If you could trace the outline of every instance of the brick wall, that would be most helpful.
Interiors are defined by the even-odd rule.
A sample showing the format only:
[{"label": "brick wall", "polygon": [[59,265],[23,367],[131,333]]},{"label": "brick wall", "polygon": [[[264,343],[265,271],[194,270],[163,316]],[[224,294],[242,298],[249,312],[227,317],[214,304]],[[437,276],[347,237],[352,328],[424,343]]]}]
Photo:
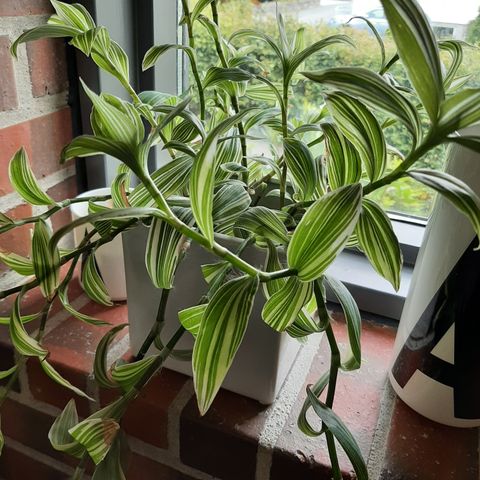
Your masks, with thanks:
[{"label": "brick wall", "polygon": [[[9,48],[13,40],[25,30],[44,23],[51,12],[50,2],[46,0],[0,0],[0,211],[13,218],[23,217],[40,213],[43,207],[31,207],[24,204],[19,196],[14,193],[9,183],[7,170],[10,159],[22,145],[26,148],[35,174],[41,186],[56,200],[59,195],[74,196],[76,192],[75,167],[73,163],[60,167],[59,156],[62,149],[72,138],[71,111],[67,104],[68,90],[68,81],[65,44],[62,40],[43,40],[20,46],[17,61],[10,56]],[[0,250],[25,255],[29,254],[30,227],[26,226],[0,236]],[[14,277],[0,264],[0,286],[5,287]],[[68,219],[68,215],[60,213],[51,218],[52,227],[57,228]]]}]

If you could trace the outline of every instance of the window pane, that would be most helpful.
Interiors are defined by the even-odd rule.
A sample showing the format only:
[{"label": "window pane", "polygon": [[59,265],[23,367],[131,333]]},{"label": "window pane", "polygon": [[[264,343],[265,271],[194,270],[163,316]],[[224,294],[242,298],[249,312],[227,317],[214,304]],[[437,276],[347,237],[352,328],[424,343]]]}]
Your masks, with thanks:
[{"label": "window pane", "polygon": [[[278,0],[278,7],[284,16],[287,30],[290,36],[303,26],[305,45],[310,44],[328,35],[339,32],[348,34],[354,40],[356,48],[344,46],[331,47],[316,54],[307,61],[304,70],[318,70],[334,66],[359,65],[378,70],[380,65],[380,57],[378,45],[366,22],[357,18],[350,21],[352,16],[364,16],[374,25],[384,40],[388,58],[392,56],[395,49],[381,5],[375,0]],[[442,1],[438,0],[419,0],[431,23],[436,36],[440,39],[458,39],[476,43],[480,42],[479,0]],[[235,31],[244,28],[256,28],[278,38],[275,14],[277,2],[266,0],[224,0],[219,3],[222,33],[227,37]],[[390,211],[416,217],[425,218],[430,214],[435,196],[432,191],[417,184],[412,179],[404,179],[375,193],[374,198]],[[290,118],[307,122],[318,109],[322,88],[297,76],[293,86],[294,94],[290,103]],[[252,48],[252,53],[265,67],[268,78],[274,82],[281,80],[278,62],[269,48],[259,42],[247,45]],[[480,50],[466,47],[463,67],[459,69],[458,76],[472,74],[467,83],[471,86],[480,86]],[[216,63],[216,53],[211,41],[201,27],[197,29],[200,65],[202,69]],[[404,154],[408,152],[409,136],[402,126],[393,126],[385,130],[386,141]],[[423,158],[418,165],[424,168],[442,169],[447,155],[446,148],[439,147]],[[401,66],[397,65],[391,70],[399,82],[408,86],[408,80]],[[394,169],[401,160],[397,155],[390,155],[388,169]],[[450,60],[448,54],[442,52],[442,58],[448,67]],[[256,143],[255,154],[261,153],[262,146]]]}]

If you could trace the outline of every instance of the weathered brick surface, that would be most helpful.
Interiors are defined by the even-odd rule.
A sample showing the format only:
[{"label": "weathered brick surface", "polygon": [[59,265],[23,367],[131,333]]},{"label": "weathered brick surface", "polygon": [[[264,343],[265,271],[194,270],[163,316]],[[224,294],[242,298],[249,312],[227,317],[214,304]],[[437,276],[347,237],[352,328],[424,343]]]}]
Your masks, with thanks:
[{"label": "weathered brick surface", "polygon": [[480,479],[479,458],[479,428],[464,429],[445,426],[431,421],[419,415],[397,398],[395,404],[392,421],[387,441],[385,463],[380,480],[476,480]]},{"label": "weathered brick surface", "polygon": [[180,438],[181,460],[186,464],[221,479],[236,480],[255,479],[256,457],[259,437],[266,419],[264,413],[267,407],[247,398],[222,389],[205,417],[200,417],[196,403],[196,399],[192,398],[183,410],[181,418]]},{"label": "weathered brick surface", "polygon": [[52,13],[53,9],[49,0],[2,0],[0,3],[0,16],[12,16],[35,15]]},{"label": "weathered brick surface", "polygon": [[17,92],[15,80],[15,76],[12,58],[9,51],[10,42],[8,36],[0,36],[0,63],[1,67],[0,72],[0,111],[14,110],[18,105],[17,96]]},{"label": "weathered brick surface", "polygon": [[[31,225],[26,225],[18,227],[0,235],[0,251],[5,252],[14,252],[20,255],[26,256],[30,255],[31,245],[30,247],[31,239]],[[32,215],[32,209],[30,205],[23,204],[17,207],[4,213],[12,219],[26,218]],[[0,273],[6,269],[0,261]]]},{"label": "weathered brick surface", "polygon": [[[370,450],[379,413],[382,393],[386,380],[395,333],[394,329],[364,320],[362,330],[363,364],[361,369],[353,372],[340,372],[338,380],[333,409],[342,419],[350,429],[358,442],[363,454],[367,459]],[[314,383],[327,371],[330,362],[328,345],[325,338],[319,352],[313,363],[303,388],[279,439],[274,453],[271,476],[272,480],[282,480],[296,474],[303,480],[327,480],[331,478],[327,448],[324,436],[317,438],[309,438],[300,432],[296,425],[298,416],[306,395],[306,386]],[[345,350],[347,339],[345,322],[340,314],[334,314],[334,330],[340,349]],[[345,479],[351,478],[351,466],[345,454],[340,450],[339,460]],[[314,425],[320,429],[320,424],[313,415],[309,417]]]},{"label": "weathered brick surface", "polygon": [[37,41],[27,43],[27,52],[29,64],[32,87],[32,93],[34,97],[41,97],[45,95],[51,95],[65,91],[68,87],[68,79],[66,61],[65,44],[63,40],[59,39],[42,39]]},{"label": "weathered brick surface", "polygon": [[127,472],[127,480],[194,480],[193,478],[180,472],[148,458],[144,456],[135,453],[130,456],[128,469]]}]

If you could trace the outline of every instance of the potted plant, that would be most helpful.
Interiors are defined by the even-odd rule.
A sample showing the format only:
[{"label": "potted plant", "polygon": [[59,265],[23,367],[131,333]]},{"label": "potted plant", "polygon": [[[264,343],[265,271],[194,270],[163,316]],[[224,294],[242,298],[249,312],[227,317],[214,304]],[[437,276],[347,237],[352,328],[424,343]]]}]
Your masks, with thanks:
[{"label": "potted plant", "polygon": [[[377,36],[383,61],[379,73],[360,67],[342,67],[299,73],[308,57],[332,45],[352,43],[346,35],[332,35],[304,48],[301,31],[290,39],[278,14],[279,40],[255,30],[241,30],[228,39],[222,37],[215,0],[200,0],[191,11],[187,0],[183,0],[183,23],[188,33],[189,45],[156,45],[146,53],[143,65],[148,69],[168,49],[181,49],[189,59],[194,81],[188,93],[176,98],[157,92],[136,92],[130,84],[127,56],[104,27],[97,26],[83,6],[51,0],[56,12],[45,25],[23,33],[11,48],[14,55],[19,44],[45,37],[69,37],[70,43],[119,80],[131,97],[129,103],[107,93],[97,94],[82,84],[93,105],[91,120],[93,134],[76,137],[64,150],[61,161],[103,153],[114,156],[123,163],[111,187],[112,209],[101,205],[97,197],[54,202],[38,187],[23,149],[11,161],[9,171],[13,187],[30,204],[51,206],[45,214],[17,222],[2,214],[0,233],[29,221],[33,227],[31,258],[2,254],[3,262],[27,277],[26,282],[1,293],[1,297],[16,295],[8,325],[19,363],[1,375],[13,383],[19,367],[32,356],[38,357],[47,375],[79,395],[86,395],[61,377],[50,364],[41,339],[52,301],[58,297],[67,310],[85,322],[96,323],[95,319],[74,310],[68,301],[68,286],[79,260],[83,257],[82,281],[87,294],[98,303],[111,303],[92,257],[95,250],[122,234],[147,235],[145,259],[129,256],[132,261],[143,263],[155,287],[161,290],[157,319],[133,362],[116,364],[107,372],[106,358],[109,342],[123,326],[115,327],[99,342],[93,371],[99,385],[124,388],[124,396],[79,423],[74,402],[70,402],[51,428],[50,439],[54,447],[83,459],[89,455],[96,464],[98,477],[123,478],[119,466],[120,423],[123,413],[149,379],[159,371],[187,330],[195,337],[192,359],[194,383],[200,412],[205,413],[213,401],[243,340],[259,290],[266,297],[260,316],[270,329],[300,338],[324,331],[332,353],[329,371],[309,390],[298,424],[307,435],[326,435],[334,479],[342,478],[337,459],[335,438],[346,452],[359,479],[367,478],[366,466],[355,440],[332,409],[338,372],[360,368],[361,316],[347,289],[325,271],[346,245],[362,250],[377,271],[398,289],[402,259],[399,245],[386,212],[368,196],[377,190],[408,175],[444,195],[478,227],[480,200],[464,183],[445,173],[414,169],[417,160],[442,143],[459,143],[478,150],[480,138],[453,135],[458,130],[480,120],[480,89],[462,89],[454,80],[463,54],[460,41],[440,44],[453,58],[444,72],[438,46],[424,13],[414,0],[382,0],[383,6],[399,53],[387,60],[381,36]],[[159,341],[170,292],[183,263],[189,261],[189,250],[206,252],[215,260],[202,268],[209,288],[180,314],[173,334],[164,342]],[[315,119],[301,125],[288,115],[293,83],[300,77],[324,86]],[[36,339],[27,334],[20,306],[22,294],[38,285],[45,296],[45,306],[39,314],[41,326]],[[336,296],[344,311],[351,351],[344,357],[337,346],[325,300],[327,286]],[[282,83],[272,82],[242,43],[244,39],[265,42],[276,54],[282,73]],[[388,168],[387,156],[400,154],[385,142],[384,130],[397,122],[411,135],[410,151],[393,170]],[[206,27],[216,47],[219,63],[199,72],[195,51],[195,28]],[[45,220],[54,212],[73,203],[88,200],[91,213],[52,233]],[[73,229],[89,224],[94,226],[73,251],[59,251],[58,242]],[[250,157],[249,146],[263,132],[273,132],[272,156]],[[158,144],[169,151],[172,161],[153,173],[147,170],[148,152]],[[410,82],[397,84],[390,71],[401,60]],[[244,100],[250,87],[276,107]],[[324,425],[317,431],[306,418],[311,408]],[[140,183],[131,191],[129,181],[134,174]],[[311,153],[318,144],[324,147],[320,156]],[[154,343],[158,347],[152,355],[144,356]],[[190,285],[177,284],[179,295]],[[313,132],[315,138],[307,143],[305,134]],[[198,109],[189,109],[194,95]],[[127,241],[127,249],[141,244]]]}]

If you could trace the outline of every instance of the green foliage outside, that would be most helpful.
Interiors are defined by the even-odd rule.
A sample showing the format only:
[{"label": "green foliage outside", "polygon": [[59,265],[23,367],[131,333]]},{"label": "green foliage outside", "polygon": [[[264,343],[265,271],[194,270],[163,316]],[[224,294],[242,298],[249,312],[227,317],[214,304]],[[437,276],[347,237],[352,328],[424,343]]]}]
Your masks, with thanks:
[{"label": "green foliage outside", "polygon": [[[297,29],[304,27],[304,45],[312,44],[319,39],[334,33],[345,33],[353,39],[356,47],[334,46],[320,52],[310,58],[306,63],[304,70],[317,70],[337,66],[363,66],[377,70],[380,66],[380,51],[376,40],[369,31],[355,29],[348,27],[333,27],[322,23],[314,25],[302,25],[288,15],[288,7],[283,7],[281,11],[286,17],[286,28],[292,36]],[[409,178],[405,178],[374,193],[370,196],[388,210],[422,218],[428,217],[431,211],[436,193]],[[258,29],[276,38],[278,37],[276,20],[273,16],[262,14],[254,3],[244,0],[229,0],[219,3],[222,33],[227,37],[237,30],[245,28]],[[290,120],[299,119],[306,120],[312,115],[318,113],[322,100],[322,87],[297,75],[290,107]],[[262,73],[274,82],[281,79],[280,67],[273,52],[261,41],[245,45],[255,52],[255,55],[266,71]],[[197,27],[195,36],[200,71],[215,62],[217,58],[214,45],[208,33],[201,27]],[[410,140],[407,131],[399,124],[385,131],[387,143],[397,146],[402,153],[407,153]],[[418,167],[441,169],[445,166],[446,147],[442,146],[430,152],[419,163]],[[464,65],[480,65],[480,50],[466,48]],[[396,79],[408,86],[408,81],[404,71],[398,65],[391,69]],[[394,54],[394,42],[387,34],[385,41],[388,59]],[[478,71],[468,82],[473,86],[480,86]],[[389,168],[393,169],[400,161],[398,157],[391,155]],[[462,66],[458,75],[470,73]],[[449,63],[449,56],[443,56],[445,62]],[[190,85],[195,85],[191,78]]]}]

